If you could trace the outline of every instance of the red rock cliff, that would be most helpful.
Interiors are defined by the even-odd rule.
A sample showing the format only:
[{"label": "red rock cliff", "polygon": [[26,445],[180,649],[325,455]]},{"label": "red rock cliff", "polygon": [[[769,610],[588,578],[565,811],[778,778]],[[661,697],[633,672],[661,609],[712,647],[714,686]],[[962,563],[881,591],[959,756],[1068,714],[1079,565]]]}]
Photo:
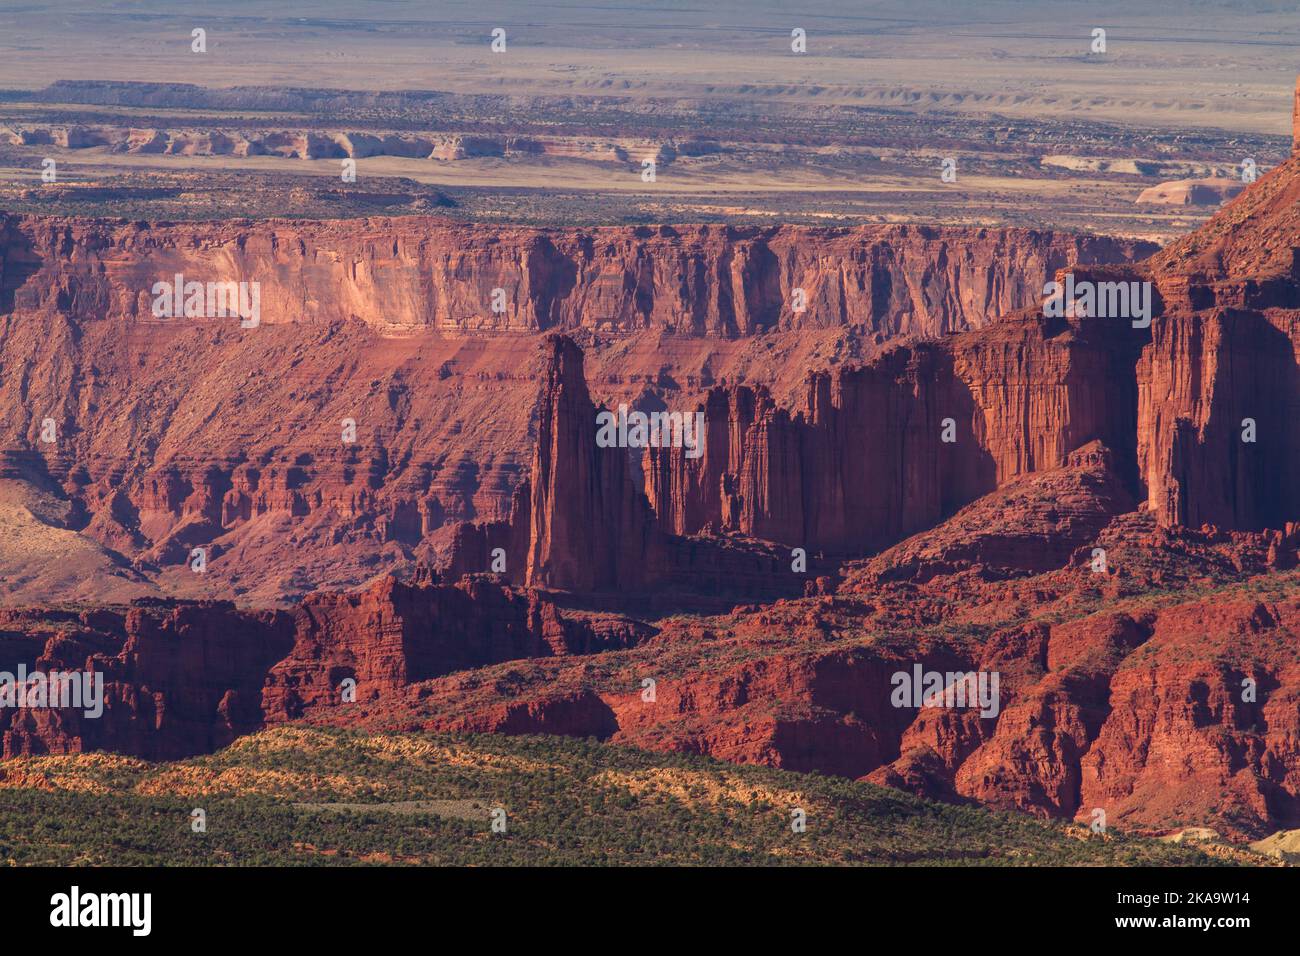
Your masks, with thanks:
[{"label": "red rock cliff", "polygon": [[597,441],[599,408],[590,400],[583,369],[583,353],[568,336],[553,335],[545,341],[546,369],[538,401],[537,437],[530,475],[517,488],[510,520],[459,525],[443,570],[450,577],[493,571],[518,586],[578,592],[688,592],[695,595],[764,596],[798,593],[803,581],[777,571],[786,563],[775,549],[755,542],[744,544],[706,539],[686,540],[670,531],[652,509],[642,490],[637,465],[645,453],[637,447],[601,446]]},{"label": "red rock cliff", "polygon": [[[261,602],[292,600],[314,587],[356,586],[379,568],[436,558],[461,520],[504,521],[534,452],[538,386],[546,367],[528,330],[571,328],[586,339],[593,386],[633,400],[648,389],[683,405],[720,381],[764,381],[788,395],[803,364],[870,351],[892,334],[929,334],[981,324],[995,311],[1036,299],[1044,277],[1066,260],[1130,259],[1148,250],[1140,244],[1028,231],[909,227],[728,229],[712,227],[572,230],[500,229],[421,218],[318,222],[148,224],[0,215],[0,474],[53,484],[73,502],[84,536],[153,575],[175,575],[182,593],[251,594]],[[188,280],[258,281],[262,324],[253,330],[223,319],[155,319],[151,312],[154,282]],[[219,590],[193,592],[183,564],[193,547],[208,547]],[[55,443],[40,438],[47,417],[58,426]],[[41,582],[33,580],[21,599],[41,601]],[[804,289],[807,310],[793,312],[793,289]],[[492,312],[492,292],[505,291],[505,312]],[[348,421],[355,423],[355,441],[341,439]]]},{"label": "red rock cliff", "polygon": [[657,513],[672,531],[686,535],[709,528],[842,553],[866,553],[938,522],[961,506],[1021,474],[1059,467],[1076,447],[1096,439],[1119,451],[1121,467],[1131,471],[1135,438],[1133,365],[1144,338],[1140,333],[1112,322],[1089,319],[1051,320],[1029,311],[939,344],[899,347],[868,366],[809,374],[805,406],[793,415],[777,407],[763,391],[742,387],[713,390],[706,403],[707,443],[702,457],[691,461],[681,449],[651,449],[646,488]]},{"label": "red rock cliff", "polygon": [[[646,635],[644,626],[611,616],[566,614],[536,593],[514,591],[481,579],[446,585],[423,581],[409,585],[383,577],[359,593],[317,593],[291,611],[242,611],[225,602],[173,603],[148,600],[123,612],[108,610],[72,612],[49,608],[0,611],[5,654],[21,654],[31,672],[94,670],[104,676],[103,714],[88,717],[83,709],[31,707],[0,711],[4,756],[108,750],[157,760],[213,751],[267,724],[297,718],[308,712],[399,701],[411,684],[457,670],[518,658],[591,653],[634,645]],[[345,680],[355,681],[355,701],[344,702],[342,688]]]},{"label": "red rock cliff", "polygon": [[1139,361],[1138,451],[1142,478],[1149,489],[1150,505],[1163,523],[1244,528],[1280,527],[1300,514],[1300,422],[1296,413],[1298,397],[1297,359],[1300,339],[1300,157],[1294,157],[1252,185],[1198,231],[1174,243],[1136,270],[1136,277],[1154,282],[1164,307],[1152,326],[1152,340]]},{"label": "red rock cliff", "polygon": [[[182,273],[187,281],[258,281],[263,322],[331,322],[356,317],[381,330],[482,330],[663,329],[686,335],[747,335],[765,329],[859,325],[886,334],[934,335],[982,325],[987,318],[1037,301],[1044,280],[1069,262],[1137,261],[1155,250],[1149,243],[1018,229],[1001,230],[895,225],[832,229],[796,226],[753,228],[698,226],[555,230],[461,224],[435,218],[156,224],[0,215],[0,292],[26,310],[54,307],[75,319],[151,318],[154,284]],[[796,313],[794,289],[802,289],[803,307]]]},{"label": "red rock cliff", "polygon": [[588,395],[582,364],[582,353],[571,340],[556,335],[546,344],[550,357],[540,402],[537,446],[533,463],[529,518],[529,536],[524,575],[525,585],[580,591],[601,590],[650,580],[661,570],[663,545],[653,514],[629,474],[632,459],[627,449],[597,447],[597,410]]}]

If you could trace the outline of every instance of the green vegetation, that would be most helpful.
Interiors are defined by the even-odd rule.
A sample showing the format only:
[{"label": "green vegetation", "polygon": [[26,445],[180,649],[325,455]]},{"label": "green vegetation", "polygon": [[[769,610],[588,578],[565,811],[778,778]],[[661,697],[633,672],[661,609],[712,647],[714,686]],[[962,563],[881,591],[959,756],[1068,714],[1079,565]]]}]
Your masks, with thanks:
[{"label": "green vegetation", "polygon": [[[0,855],[8,864],[253,865],[428,864],[459,865],[759,864],[1204,865],[1223,862],[1193,848],[1119,836],[1097,837],[1082,827],[1045,823],[1026,816],[932,803],[900,792],[845,780],[636,750],[565,738],[378,734],[294,727],[258,733],[213,756],[157,765],[110,755],[20,758],[0,767]],[[493,833],[490,811],[505,808],[507,832]],[[795,806],[807,812],[806,833],[791,831]],[[206,833],[191,832],[191,811],[206,812]]]}]

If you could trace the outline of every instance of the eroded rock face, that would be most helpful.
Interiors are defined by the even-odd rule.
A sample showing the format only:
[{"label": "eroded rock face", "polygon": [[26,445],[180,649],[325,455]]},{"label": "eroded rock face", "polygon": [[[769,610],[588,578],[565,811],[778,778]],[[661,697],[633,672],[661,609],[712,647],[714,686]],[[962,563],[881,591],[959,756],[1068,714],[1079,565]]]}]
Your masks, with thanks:
[{"label": "eroded rock face", "polygon": [[1092,747],[1080,762],[1082,807],[1103,806],[1129,825],[1157,826],[1179,817],[1224,819],[1232,829],[1249,832],[1256,821],[1290,821],[1300,814],[1295,776],[1300,754],[1296,747],[1300,677],[1294,654],[1298,606],[1293,596],[1280,601],[1192,602],[1155,616],[1143,661],[1118,669],[1110,682],[1110,709]]},{"label": "eroded rock face", "polygon": [[1136,385],[1131,372],[1143,338],[1136,330],[1107,320],[1052,320],[1024,311],[977,333],[959,335],[937,344],[898,348],[868,366],[810,375],[804,408],[792,416],[758,388],[714,389],[704,407],[708,431],[704,455],[692,461],[682,449],[651,449],[646,489],[657,512],[677,534],[710,528],[845,554],[868,553],[937,522],[1017,476],[1061,466],[1074,448],[1096,439],[1115,449],[1121,474],[1132,471]]},{"label": "eroded rock face", "polygon": [[571,340],[556,336],[547,343],[550,357],[539,408],[538,440],[533,467],[530,499],[528,548],[524,570],[524,584],[582,592],[640,585],[661,575],[664,546],[655,518],[629,476],[631,458],[627,449],[597,447],[597,412],[587,393],[581,352]]},{"label": "eroded rock face", "polygon": [[[127,600],[111,576],[92,575],[89,567],[128,561],[146,578],[169,577],[175,594],[242,599],[268,605],[295,601],[315,587],[355,587],[376,572],[442,560],[460,521],[505,522],[529,472],[547,358],[529,333],[564,328],[583,338],[592,389],[603,403],[661,401],[683,410],[722,381],[763,382],[784,405],[804,368],[872,354],[895,334],[934,334],[981,324],[992,311],[1033,300],[1047,275],[1066,260],[1130,259],[1147,251],[1141,244],[1022,231],[935,228],[513,230],[449,223],[434,218],[156,225],[0,215],[0,474],[35,484],[74,503],[73,529],[105,552],[86,565],[87,577],[104,582],[103,599]],[[258,282],[260,323],[243,329],[237,318],[155,318],[156,283]],[[193,548],[206,548],[220,588],[196,590],[184,567]],[[40,579],[17,590],[16,600],[41,601]],[[793,311],[793,289],[804,290],[805,311]],[[51,419],[57,441],[41,440],[43,423]]]},{"label": "eroded rock face", "polygon": [[[512,331],[665,329],[680,335],[746,336],[765,329],[857,326],[884,334],[934,335],[983,325],[988,318],[1036,302],[1045,279],[1070,262],[1136,261],[1155,250],[1148,242],[1031,231],[909,226],[731,228],[710,226],[560,230],[487,227],[424,217],[380,218],[327,222],[273,220],[264,222],[155,224],[2,215],[0,261],[8,263],[3,278],[23,310],[57,309],[75,320],[150,319],[154,284],[180,274],[188,281],[258,281],[262,322],[326,324],[355,317],[380,330]],[[795,288],[802,289],[802,308],[795,312]]]},{"label": "eroded rock face", "polygon": [[1279,528],[1297,516],[1300,499],[1295,488],[1300,442],[1294,411],[1298,385],[1296,359],[1290,339],[1296,316],[1219,308],[1168,315],[1153,327],[1153,341],[1139,362],[1139,457],[1152,508],[1164,524],[1198,527],[1205,524],[1244,529]]},{"label": "eroded rock face", "polygon": [[343,705],[342,681],[353,680],[354,700],[363,703],[402,695],[406,686],[450,672],[507,660],[557,655],[594,653],[633,645],[645,634],[645,628],[613,618],[566,616],[535,591],[514,591],[481,575],[453,586],[403,583],[385,577],[362,593],[313,595],[294,611],[294,646],[267,674],[262,703],[266,721],[291,720],[312,709]]},{"label": "eroded rock face", "polygon": [[467,579],[453,586],[426,580],[408,584],[384,577],[362,592],[316,594],[291,611],[243,611],[226,602],[180,603],[145,599],[126,611],[63,612],[46,607],[0,612],[0,668],[14,675],[19,662],[39,673],[92,671],[103,676],[103,712],[90,717],[83,708],[18,707],[0,711],[5,756],[106,750],[153,759],[170,759],[219,749],[241,735],[313,711],[401,698],[410,685],[451,672],[511,659],[600,652],[633,646],[648,635],[646,626],[611,615],[565,613],[537,592],[512,590],[488,579]]},{"label": "eroded rock face", "polygon": [[0,711],[5,755],[111,750],[156,760],[212,751],[261,726],[261,695],[266,669],[292,646],[292,622],[283,612],[244,612],[223,601],[172,605],[148,603],[122,612],[86,612],[73,619],[55,612],[30,612],[22,631],[40,647],[18,659],[6,659],[5,668],[10,674],[21,659],[31,672],[96,672],[103,680],[103,714],[88,717],[86,709],[31,707]]},{"label": "eroded rock face", "polygon": [[1297,346],[1300,342],[1300,262],[1296,255],[1300,225],[1300,160],[1293,158],[1251,186],[1200,230],[1172,244],[1137,270],[1135,277],[1154,283],[1163,306],[1137,368],[1139,387],[1138,456],[1151,507],[1163,523],[1255,529],[1282,526],[1297,515],[1296,479],[1300,468],[1300,426],[1296,422]]},{"label": "eroded rock face", "polygon": [[[760,541],[721,540],[674,533],[652,509],[641,488],[639,466],[646,449],[599,441],[601,414],[614,421],[618,414],[595,406],[588,394],[581,351],[569,337],[553,335],[545,341],[546,369],[538,402],[537,438],[530,475],[516,490],[509,520],[458,525],[443,570],[448,577],[491,571],[517,586],[584,593],[678,594],[730,597],[771,597],[798,593],[803,583],[780,572],[789,554]],[[621,441],[612,425],[606,438]]]}]

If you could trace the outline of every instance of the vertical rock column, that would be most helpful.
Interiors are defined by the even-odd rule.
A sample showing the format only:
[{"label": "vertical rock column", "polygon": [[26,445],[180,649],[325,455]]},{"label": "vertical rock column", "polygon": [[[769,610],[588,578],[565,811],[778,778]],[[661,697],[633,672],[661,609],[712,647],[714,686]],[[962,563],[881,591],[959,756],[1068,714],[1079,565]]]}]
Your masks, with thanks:
[{"label": "vertical rock column", "polygon": [[554,336],[547,340],[549,360],[539,406],[538,438],[533,461],[526,585],[580,591],[636,586],[646,583],[663,565],[664,543],[646,498],[631,482],[629,449],[597,447],[597,410],[591,401],[584,376],[582,351],[565,336]]}]

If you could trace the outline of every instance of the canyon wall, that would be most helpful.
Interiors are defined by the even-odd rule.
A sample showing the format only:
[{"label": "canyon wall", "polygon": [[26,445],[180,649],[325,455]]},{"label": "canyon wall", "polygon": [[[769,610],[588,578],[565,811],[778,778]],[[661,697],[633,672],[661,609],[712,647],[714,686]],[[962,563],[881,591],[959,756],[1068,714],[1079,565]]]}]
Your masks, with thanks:
[{"label": "canyon wall", "polygon": [[[723,382],[769,382],[785,402],[806,366],[836,365],[878,349],[894,335],[930,335],[980,325],[996,311],[1037,299],[1044,276],[1070,260],[1129,259],[1148,251],[1142,243],[1024,231],[888,226],[850,229],[670,227],[578,230],[492,229],[431,218],[176,224],[0,216],[0,477],[21,480],[70,503],[67,527],[104,549],[99,565],[128,562],[144,576],[170,575],[179,593],[274,603],[294,600],[316,587],[356,586],[380,570],[439,559],[460,521],[505,522],[534,452],[546,358],[537,349],[539,330],[563,328],[583,337],[589,373],[604,394],[681,406]],[[242,329],[237,318],[154,318],[153,287],[180,274],[185,281],[259,282],[260,325]],[[183,570],[193,548],[207,549],[212,590]],[[113,576],[91,574],[108,598],[122,600]],[[805,289],[807,309],[798,315],[785,305],[795,287]],[[20,593],[39,601],[45,581],[38,574]],[[493,289],[505,290],[505,313],[491,312]],[[55,441],[41,438],[52,421]]]},{"label": "canyon wall", "polygon": [[274,156],[297,159],[334,159],[385,156],[451,161],[475,157],[505,157],[522,154],[556,155],[593,161],[628,162],[630,149],[638,149],[663,165],[671,162],[677,150],[718,151],[718,145],[696,140],[678,144],[631,141],[591,140],[574,137],[536,137],[512,135],[475,135],[455,133],[427,133],[335,131],[297,129],[267,130],[244,128],[137,128],[96,125],[11,125],[0,127],[0,141],[17,146],[52,145],[71,150],[103,148],[112,153],[135,153],[186,156]]},{"label": "canyon wall", "polygon": [[1295,484],[1300,472],[1300,425],[1297,421],[1297,365],[1291,338],[1261,312],[1216,309],[1193,313],[1170,314],[1153,326],[1153,340],[1139,364],[1141,430],[1139,452],[1151,507],[1164,524],[1199,527],[1204,524],[1243,529],[1281,528],[1300,515],[1300,495]]},{"label": "canyon wall", "polygon": [[87,716],[82,708],[10,707],[0,712],[4,756],[108,750],[158,760],[210,752],[271,722],[295,719],[308,710],[399,699],[412,684],[457,670],[519,658],[591,653],[634,646],[649,633],[644,625],[610,615],[573,615],[533,592],[517,592],[480,579],[445,585],[426,574],[410,585],[382,577],[360,592],[315,594],[290,611],[244,611],[227,602],[176,602],[146,599],[129,608],[77,611],[46,607],[0,610],[0,644],[9,674],[20,660],[34,673],[94,671],[104,682],[102,715]]},{"label": "canyon wall", "polygon": [[[1300,160],[1293,159],[1252,186],[1201,229],[1138,265],[1072,266],[1076,283],[1151,283],[1151,327],[1134,327],[1129,317],[1078,314],[1055,320],[1029,309],[934,343],[900,347],[863,366],[809,374],[805,399],[789,411],[758,388],[738,386],[712,389],[703,403],[709,428],[704,457],[692,462],[681,449],[650,449],[645,490],[660,517],[675,533],[734,532],[843,553],[870,551],[935,522],[1017,475],[1058,467],[1077,446],[1098,439],[1112,449],[1125,482],[1166,526],[1279,529],[1300,516],[1300,285]],[[940,443],[941,422],[952,418],[952,443]]]},{"label": "canyon wall", "polygon": [[[1039,301],[1043,281],[1070,262],[1136,261],[1156,249],[1145,242],[1034,231],[895,225],[832,229],[796,226],[753,228],[698,226],[552,230],[463,224],[432,218],[158,224],[0,215],[0,305],[30,311],[57,309],[78,322],[108,318],[152,321],[153,285],[181,273],[187,281],[259,282],[261,321],[330,323],[355,317],[383,331],[669,330],[679,335],[746,336],[766,329],[856,326],[887,335],[935,335],[982,325],[993,316]],[[793,291],[803,289],[804,309],[795,313]]]},{"label": "canyon wall", "polygon": [[1071,451],[1095,439],[1116,450],[1122,470],[1132,481],[1136,393],[1132,370],[1145,336],[1108,319],[1049,319],[1023,311],[981,330],[936,343],[896,348],[871,365],[809,374],[805,406],[794,414],[776,406],[764,391],[743,386],[713,389],[704,404],[708,432],[703,456],[692,461],[681,448],[649,448],[646,489],[658,515],[674,533],[732,532],[843,554],[870,552],[934,524],[1017,475],[1061,466]]},{"label": "canyon wall", "polygon": [[783,573],[784,553],[761,542],[736,542],[704,537],[689,540],[674,531],[652,510],[641,486],[640,448],[601,445],[596,438],[599,409],[590,398],[585,377],[583,353],[570,338],[556,334],[545,339],[546,367],[538,400],[537,434],[530,474],[516,489],[509,520],[458,525],[443,570],[449,578],[491,571],[516,586],[570,591],[579,594],[621,592],[634,595],[654,594],[662,601],[686,595],[729,598],[793,596],[803,590],[801,581]]},{"label": "canyon wall", "polygon": [[1162,305],[1137,370],[1140,390],[1138,448],[1141,476],[1149,490],[1149,505],[1165,525],[1213,525],[1240,529],[1280,528],[1300,515],[1300,380],[1297,365],[1300,341],[1300,160],[1296,156],[1249,187],[1201,229],[1179,240],[1133,270],[1132,278],[1153,282]]},{"label": "canyon wall", "polygon": [[794,413],[776,405],[762,387],[736,386],[712,389],[702,404],[708,426],[704,455],[692,461],[680,448],[648,449],[645,492],[667,528],[676,533],[733,532],[840,554],[867,553],[932,524],[1017,475],[1058,467],[1075,448],[1097,439],[1115,451],[1120,475],[1165,526],[1277,529],[1300,517],[1300,414],[1300,312],[1215,309],[1165,311],[1144,331],[1121,319],[1080,316],[1055,321],[1027,311],[938,343],[899,347],[868,365],[809,374],[806,400]]}]

